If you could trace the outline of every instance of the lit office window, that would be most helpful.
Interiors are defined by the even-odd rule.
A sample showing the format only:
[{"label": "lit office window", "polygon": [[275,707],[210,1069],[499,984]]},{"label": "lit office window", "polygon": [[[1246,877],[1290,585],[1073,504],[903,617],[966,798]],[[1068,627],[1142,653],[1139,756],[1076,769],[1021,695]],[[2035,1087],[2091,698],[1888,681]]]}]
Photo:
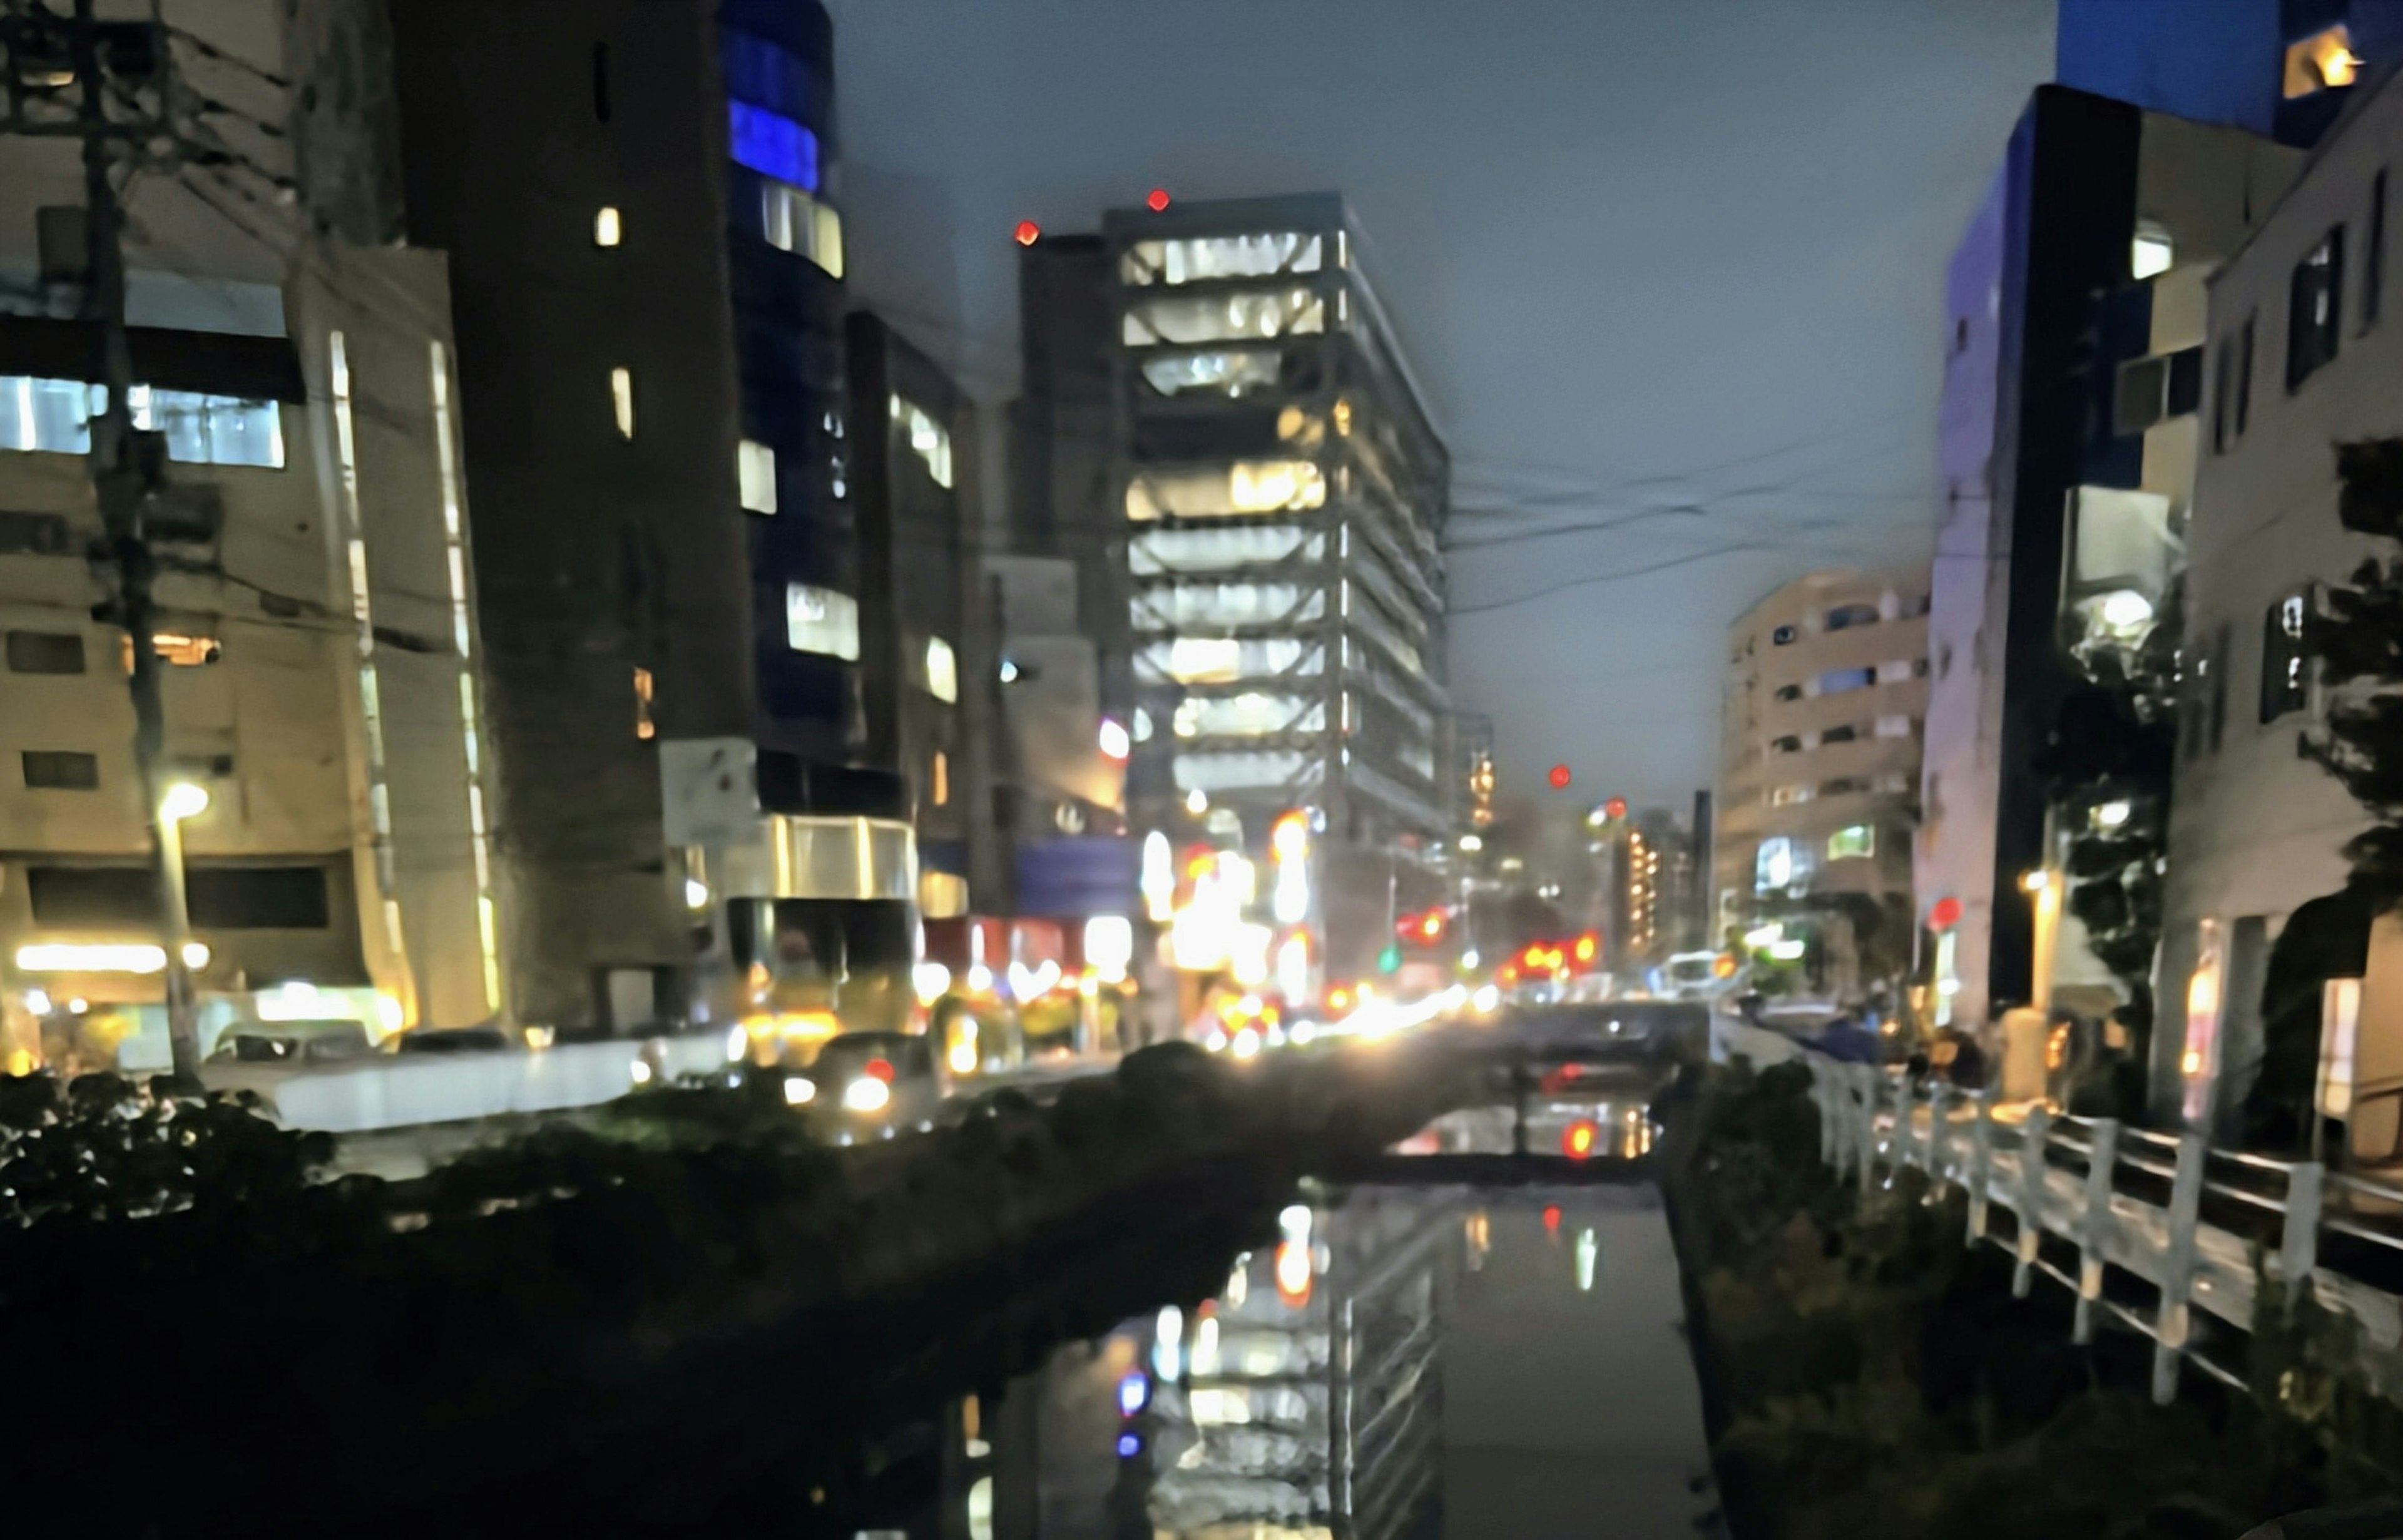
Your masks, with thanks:
[{"label": "lit office window", "polygon": [[729,100],[729,154],[736,162],[763,175],[815,193],[821,187],[818,140],[813,132],[794,118],[745,102]]},{"label": "lit office window", "polygon": [[1129,541],[1128,561],[1131,572],[1138,576],[1220,571],[1244,566],[1271,563],[1296,558],[1313,562],[1322,559],[1326,543],[1322,534],[1293,524],[1239,524],[1179,529],[1151,529]]},{"label": "lit office window", "polygon": [[1242,678],[1274,674],[1296,678],[1322,676],[1325,672],[1325,647],[1289,638],[1185,637],[1145,644],[1136,650],[1133,660],[1140,682],[1189,684],[1228,682]]},{"label": "lit office window", "polygon": [[1316,619],[1326,616],[1324,589],[1290,583],[1193,583],[1150,589],[1134,596],[1132,618],[1137,630],[1202,626],[1230,627]]},{"label": "lit office window", "polygon": [[1760,842],[1756,851],[1756,892],[1763,894],[1785,890],[1808,878],[1807,850],[1793,839],[1785,837],[1773,837]]},{"label": "lit office window", "polygon": [[2340,23],[2290,44],[2285,50],[2281,92],[2288,101],[2311,95],[2326,90],[2349,86],[2356,81],[2362,62],[2352,49],[2349,28]]},{"label": "lit office window", "polygon": [[928,637],[924,656],[925,682],[929,694],[947,703],[956,703],[958,697],[958,671],[955,652],[951,643],[940,637]]},{"label": "lit office window", "polygon": [[[214,664],[219,660],[222,647],[215,636],[177,632],[155,632],[153,636],[154,653],[160,662],[173,667],[200,667]],[[132,648],[130,637],[120,637],[124,654],[125,671],[130,674],[132,671]]]},{"label": "lit office window", "polygon": [[762,215],[764,238],[777,249],[804,256],[836,280],[844,277],[844,253],[841,219],[837,211],[797,186],[771,178],[762,181]]},{"label": "lit office window", "polygon": [[745,438],[738,443],[738,480],[741,506],[746,510],[771,515],[778,511],[775,453],[771,447]]},{"label": "lit office window", "polygon": [[101,389],[82,382],[19,376],[0,378],[0,449],[72,453],[87,453],[90,448],[89,421],[103,395]]},{"label": "lit office window", "polygon": [[621,243],[621,221],[619,210],[614,206],[604,206],[597,211],[594,221],[593,243],[598,247],[616,247]]},{"label": "lit office window", "polygon": [[831,657],[855,662],[859,656],[858,605],[854,598],[826,589],[802,584],[790,584],[786,592],[787,642],[792,650]]},{"label": "lit office window", "polygon": [[[128,404],[135,427],[165,436],[169,459],[181,463],[282,468],[285,458],[279,403],[198,393],[160,391],[137,384],[129,391]],[[105,409],[105,388],[74,381],[15,376],[0,378],[0,449],[78,454],[90,452],[90,419]]]},{"label": "lit office window", "polygon": [[1135,242],[1121,258],[1121,282],[1130,285],[1175,284],[1214,280],[1253,278],[1319,271],[1322,263],[1322,236],[1298,231]]},{"label": "lit office window", "polygon": [[[129,389],[128,404],[135,427],[165,436],[169,459],[184,463],[281,468],[285,461],[278,403],[196,393],[156,390],[138,384]],[[104,392],[94,391],[95,407],[104,396]]]},{"label": "lit office window", "polygon": [[2158,226],[2141,224],[2132,237],[2131,254],[2131,273],[2134,280],[2143,281],[2167,271],[2174,264],[2174,244],[2171,236]]},{"label": "lit office window", "polygon": [[1914,727],[1912,718],[1906,715],[1888,715],[1879,716],[1875,722],[1875,736],[1883,739],[1901,739],[1910,737]]},{"label": "lit office window", "polygon": [[1126,499],[1127,517],[1137,521],[1169,518],[1203,518],[1273,511],[1313,509],[1325,506],[1328,490],[1322,467],[1311,460],[1241,461],[1224,469],[1142,474],[1130,480]]},{"label": "lit office window", "polygon": [[947,754],[939,750],[933,752],[930,763],[930,798],[935,806],[946,806],[950,799],[949,765]]},{"label": "lit office window", "polygon": [[914,404],[897,395],[891,397],[892,416],[906,431],[910,447],[923,461],[935,483],[949,490],[953,484],[953,471],[951,436],[942,422]]},{"label": "lit office window", "polygon": [[616,426],[622,439],[631,440],[634,433],[634,404],[632,380],[630,369],[621,367],[611,369],[610,379]]},{"label": "lit office window", "polygon": [[1281,381],[1282,355],[1274,349],[1224,349],[1163,354],[1144,359],[1141,373],[1151,388],[1163,395],[1215,395],[1239,399],[1251,391],[1275,388]]},{"label": "lit office window", "polygon": [[1853,825],[1839,829],[1827,837],[1827,853],[1828,860],[1872,857],[1876,853],[1875,826],[1868,825]]},{"label": "lit office window", "polygon": [[632,669],[632,688],[635,706],[635,736],[640,740],[651,740],[657,735],[654,713],[656,688],[654,677],[649,670],[637,666]]},{"label": "lit office window", "polygon": [[1178,704],[1173,721],[1173,730],[1178,738],[1215,737],[1261,737],[1291,732],[1324,731],[1326,715],[1324,701],[1313,697],[1247,693],[1231,697],[1188,698]]},{"label": "lit office window", "polygon": [[1273,339],[1285,336],[1323,333],[1327,328],[1324,297],[1307,286],[1267,291],[1246,291],[1202,297],[1147,299],[1126,311],[1121,336],[1125,345],[1194,344]]}]

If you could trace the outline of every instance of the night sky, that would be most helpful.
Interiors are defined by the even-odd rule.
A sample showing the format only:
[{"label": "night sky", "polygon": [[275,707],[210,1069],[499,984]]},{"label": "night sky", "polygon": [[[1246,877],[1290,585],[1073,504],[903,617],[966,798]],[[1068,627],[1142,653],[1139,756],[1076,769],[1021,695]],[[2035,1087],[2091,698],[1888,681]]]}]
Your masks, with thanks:
[{"label": "night sky", "polygon": [[1994,169],[2023,98],[2053,65],[2051,0],[828,0],[835,14],[853,287],[993,399],[1012,394],[1016,368],[1015,222],[1076,231],[1158,185],[1190,199],[1338,188],[1363,227],[1362,261],[1385,298],[1455,460],[1451,672],[1455,702],[1495,717],[1504,792],[1536,792],[1554,760],[1575,768],[1570,798],[1679,804],[1714,776],[1725,624],[1776,584],[1815,567],[1924,560],[1939,512],[1933,466],[1945,259]]}]

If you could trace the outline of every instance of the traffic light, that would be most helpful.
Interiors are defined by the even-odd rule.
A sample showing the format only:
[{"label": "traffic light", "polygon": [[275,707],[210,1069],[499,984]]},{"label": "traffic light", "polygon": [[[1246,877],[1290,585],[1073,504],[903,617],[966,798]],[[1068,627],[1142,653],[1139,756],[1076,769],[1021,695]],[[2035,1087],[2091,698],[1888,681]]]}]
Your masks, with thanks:
[{"label": "traffic light", "polygon": [[1381,951],[1378,958],[1378,966],[1381,973],[1389,975],[1398,972],[1402,963],[1402,950],[1398,942],[1389,942]]},{"label": "traffic light", "polygon": [[1442,940],[1448,927],[1449,916],[1440,907],[1415,913],[1403,915],[1396,922],[1396,928],[1398,938],[1414,945],[1431,946]]}]

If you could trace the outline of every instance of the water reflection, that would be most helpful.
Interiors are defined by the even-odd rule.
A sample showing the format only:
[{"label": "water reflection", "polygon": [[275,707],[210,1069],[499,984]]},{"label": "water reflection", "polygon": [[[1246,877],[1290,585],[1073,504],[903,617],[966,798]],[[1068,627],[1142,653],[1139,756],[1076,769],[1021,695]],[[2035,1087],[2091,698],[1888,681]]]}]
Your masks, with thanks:
[{"label": "water reflection", "polygon": [[[962,1403],[960,1474],[931,1533],[986,1540],[1390,1540],[1452,1535],[1488,1540],[1582,1533],[1690,1538],[1717,1523],[1674,1264],[1658,1192],[1646,1185],[1483,1187],[1386,1186],[1313,1192],[1281,1214],[1276,1241],[1236,1257],[1215,1297],[1165,1304],[1095,1341],[1071,1344],[1009,1385],[995,1409]],[[1550,1151],[1582,1117],[1596,1130],[1593,1156],[1644,1154],[1656,1128],[1641,1101],[1559,1101],[1530,1107]],[[1439,1152],[1507,1153],[1520,1134],[1507,1106],[1453,1116],[1421,1137]]]}]

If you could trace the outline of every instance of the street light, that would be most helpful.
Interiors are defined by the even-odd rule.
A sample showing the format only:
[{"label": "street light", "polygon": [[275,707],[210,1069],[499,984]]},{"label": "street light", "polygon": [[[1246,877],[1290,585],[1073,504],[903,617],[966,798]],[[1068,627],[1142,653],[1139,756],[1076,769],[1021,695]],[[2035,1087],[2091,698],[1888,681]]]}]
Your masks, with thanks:
[{"label": "street light", "polygon": [[176,782],[167,787],[161,798],[160,809],[162,817],[173,825],[204,813],[211,804],[211,796],[205,786],[190,782]]}]

